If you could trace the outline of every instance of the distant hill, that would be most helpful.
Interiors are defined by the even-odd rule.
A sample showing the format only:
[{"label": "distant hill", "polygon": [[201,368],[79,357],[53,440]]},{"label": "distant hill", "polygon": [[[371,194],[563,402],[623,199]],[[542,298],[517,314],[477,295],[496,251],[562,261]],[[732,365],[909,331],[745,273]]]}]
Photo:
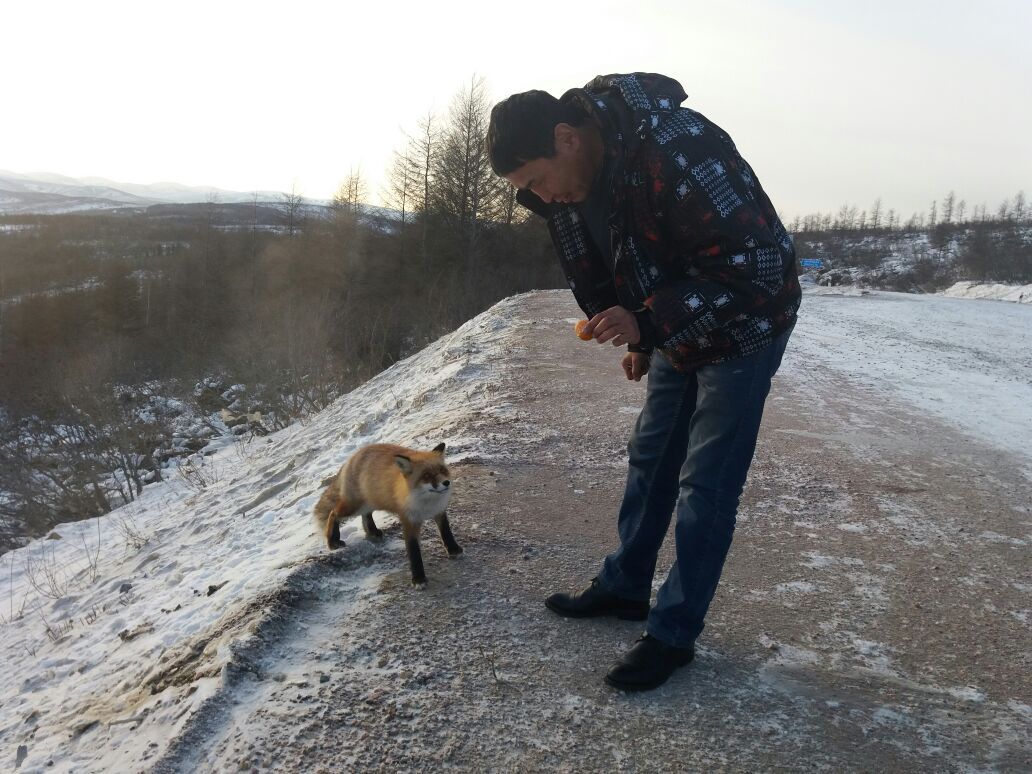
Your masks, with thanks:
[{"label": "distant hill", "polygon": [[213,194],[219,203],[238,203],[251,202],[256,192],[260,201],[280,201],[284,194],[275,191],[241,192],[205,186],[188,186],[172,182],[160,182],[146,185],[119,182],[97,177],[73,178],[51,173],[24,174],[0,170],[0,214],[56,214],[92,210],[106,210],[130,207],[145,207],[156,204],[185,204],[206,202]]}]

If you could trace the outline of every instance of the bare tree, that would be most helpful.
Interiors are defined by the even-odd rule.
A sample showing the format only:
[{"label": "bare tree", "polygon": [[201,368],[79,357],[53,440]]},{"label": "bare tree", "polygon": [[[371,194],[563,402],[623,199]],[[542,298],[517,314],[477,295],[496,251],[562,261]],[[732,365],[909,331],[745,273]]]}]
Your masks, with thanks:
[{"label": "bare tree", "polygon": [[472,278],[482,231],[486,221],[500,220],[505,210],[505,189],[491,169],[484,141],[489,121],[490,108],[484,79],[474,76],[468,85],[457,94],[452,104],[435,170],[434,206],[448,220],[457,234],[464,259],[467,280]]},{"label": "bare tree", "polygon": [[361,205],[367,200],[367,187],[360,168],[352,168],[334,195],[331,206],[338,212],[342,212],[354,216],[360,215]]},{"label": "bare tree", "polygon": [[409,147],[403,152],[395,152],[382,196],[384,203],[400,212],[402,226],[407,225],[416,198],[418,182],[414,160],[408,155]]},{"label": "bare tree", "polygon": [[1015,220],[1019,223],[1023,222],[1027,214],[1026,207],[1025,195],[1023,191],[1019,191],[1014,198],[1014,203],[1011,211]]},{"label": "bare tree", "polygon": [[955,207],[955,193],[951,190],[944,199],[942,213],[942,222],[946,224],[950,224],[953,218]]},{"label": "bare tree", "polygon": [[304,199],[301,193],[296,190],[296,183],[292,184],[290,193],[282,194],[282,203],[281,207],[287,222],[288,235],[293,237],[302,224],[303,217]]},{"label": "bare tree", "polygon": [[871,210],[871,225],[872,229],[877,230],[881,225],[882,202],[880,197],[874,201]]}]

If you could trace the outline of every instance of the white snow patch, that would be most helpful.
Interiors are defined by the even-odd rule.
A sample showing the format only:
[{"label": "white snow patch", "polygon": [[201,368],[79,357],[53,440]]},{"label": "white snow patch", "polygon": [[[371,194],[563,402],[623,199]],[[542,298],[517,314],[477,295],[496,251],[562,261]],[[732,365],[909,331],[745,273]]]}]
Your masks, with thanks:
[{"label": "white snow patch", "polygon": [[838,529],[846,532],[855,533],[863,533],[867,531],[867,527],[863,524],[851,523],[841,523],[837,525]]},{"label": "white snow patch", "polygon": [[779,584],[774,588],[777,593],[800,593],[804,594],[817,592],[818,588],[815,584],[805,581],[792,581]]},{"label": "white snow patch", "polygon": [[864,565],[863,560],[856,558],[827,556],[811,551],[801,554],[809,559],[803,564],[803,566],[818,569],[824,569],[829,567],[844,566],[860,567]]},{"label": "white snow patch", "polygon": [[942,292],[944,296],[956,298],[1001,300],[1022,303],[1032,303],[1032,284],[1018,285],[1014,284],[986,283],[974,281],[962,281],[956,283]]},{"label": "white snow patch", "polygon": [[990,530],[985,530],[978,536],[992,543],[1000,543],[1015,546],[1022,546],[1026,545],[1026,541],[1016,538],[1004,535]]},{"label": "white snow patch", "polygon": [[946,692],[950,695],[963,700],[978,703],[983,703],[986,699],[986,694],[977,688],[972,686],[965,686],[961,687],[955,687],[947,688]]},{"label": "white snow patch", "polygon": [[794,665],[810,665],[819,664],[822,660],[821,655],[815,651],[781,642],[764,634],[759,636],[758,641],[764,648],[775,653],[772,659],[772,663]]}]

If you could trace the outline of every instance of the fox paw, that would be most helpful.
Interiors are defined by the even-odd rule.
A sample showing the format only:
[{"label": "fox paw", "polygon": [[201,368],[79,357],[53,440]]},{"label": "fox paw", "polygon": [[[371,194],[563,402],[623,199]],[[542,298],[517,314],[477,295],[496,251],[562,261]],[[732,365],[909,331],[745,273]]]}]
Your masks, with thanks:
[{"label": "fox paw", "polygon": [[428,580],[424,577],[422,578],[413,578],[411,583],[412,583],[413,588],[421,590],[425,589]]},{"label": "fox paw", "polygon": [[448,549],[449,559],[455,559],[459,558],[463,555],[464,551],[461,547],[457,547],[454,549]]},{"label": "fox paw", "polygon": [[344,541],[337,539],[327,541],[329,550],[337,550],[345,547],[346,545]]}]

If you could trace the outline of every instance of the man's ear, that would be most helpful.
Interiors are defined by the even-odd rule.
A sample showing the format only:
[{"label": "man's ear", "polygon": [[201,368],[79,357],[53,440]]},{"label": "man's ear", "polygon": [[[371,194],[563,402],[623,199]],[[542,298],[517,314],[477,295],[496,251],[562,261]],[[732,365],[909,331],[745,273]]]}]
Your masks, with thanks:
[{"label": "man's ear", "polygon": [[554,126],[554,136],[556,151],[564,150],[568,151],[575,150],[579,142],[579,137],[576,128],[566,123],[560,122]]}]

